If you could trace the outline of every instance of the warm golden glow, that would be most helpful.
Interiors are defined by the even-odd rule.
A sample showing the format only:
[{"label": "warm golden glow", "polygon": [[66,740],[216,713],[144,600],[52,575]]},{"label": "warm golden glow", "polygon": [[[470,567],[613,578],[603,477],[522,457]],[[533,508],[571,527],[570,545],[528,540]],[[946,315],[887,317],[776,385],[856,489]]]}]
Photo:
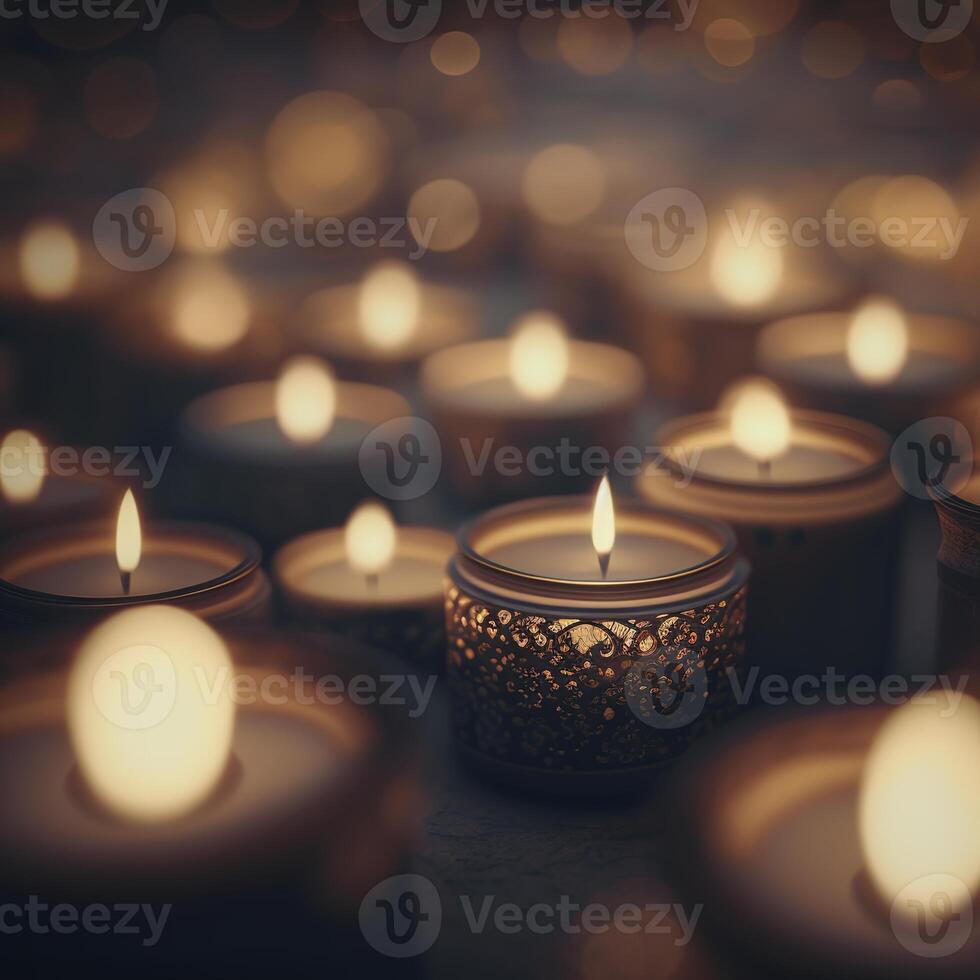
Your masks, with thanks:
[{"label": "warm golden glow", "polygon": [[577,224],[595,212],[606,195],[606,175],[602,162],[593,151],[586,147],[572,144],[560,144],[545,148],[532,157],[524,172],[522,182],[522,195],[526,205],[536,217],[549,224],[564,226]]},{"label": "warm golden glow", "polygon": [[397,541],[397,529],[389,511],[379,502],[369,501],[360,505],[351,515],[345,527],[345,545],[347,557],[351,568],[365,575],[377,575],[390,565],[395,553]]},{"label": "warm golden glow", "polygon": [[781,249],[767,246],[755,238],[744,244],[737,242],[732,234],[726,231],[715,244],[711,253],[710,272],[712,283],[719,294],[728,301],[738,306],[749,307],[760,305],[771,298],[779,289],[784,269],[784,261]]},{"label": "warm golden glow", "polygon": [[434,67],[443,74],[449,76],[460,76],[469,73],[480,63],[480,46],[476,39],[468,33],[459,31],[452,31],[438,37],[433,43],[430,52],[431,61]]},{"label": "warm golden glow", "polygon": [[515,326],[509,353],[510,374],[514,384],[522,395],[534,401],[543,401],[555,395],[567,380],[569,361],[569,347],[564,326],[559,318],[549,313],[538,312],[529,314],[519,320]]},{"label": "warm golden glow", "polygon": [[44,457],[44,448],[37,436],[26,430],[14,430],[7,434],[0,448],[0,489],[7,500],[14,505],[22,505],[32,502],[40,495],[46,472]]},{"label": "warm golden glow", "polygon": [[336,411],[336,385],[331,371],[321,359],[308,355],[299,355],[286,362],[281,369],[276,386],[276,417],[280,428],[289,439],[300,444],[311,444],[323,438],[333,425]]},{"label": "warm golden glow", "polygon": [[922,882],[923,894],[917,894],[914,883],[930,875],[949,875],[958,878],[969,892],[976,893],[980,880],[980,773],[976,762],[980,749],[980,703],[966,694],[957,703],[934,691],[896,709],[879,731],[867,758],[862,781],[859,812],[860,832],[867,870],[883,898],[890,903],[901,891],[906,899],[924,901],[928,909],[933,889],[927,881]]},{"label": "warm golden glow", "polygon": [[733,441],[736,447],[761,463],[767,463],[781,455],[788,449],[791,438],[791,420],[783,399],[777,388],[765,379],[759,378],[740,383],[722,399],[722,406],[730,411],[730,428]]},{"label": "warm golden glow", "polygon": [[369,342],[379,349],[393,350],[403,346],[414,334],[418,326],[421,302],[421,292],[416,274],[407,264],[396,260],[382,262],[375,266],[362,282],[358,292],[358,321],[362,332]]},{"label": "warm golden glow", "polygon": [[716,62],[725,67],[734,68],[746,63],[753,57],[755,50],[755,39],[749,29],[740,21],[730,18],[719,18],[708,24],[704,32],[704,41],[707,51]]},{"label": "warm golden glow", "polygon": [[142,551],[142,537],[140,519],[132,491],[127,489],[119,509],[116,532],[116,559],[119,572],[131,573],[136,570],[140,562]]},{"label": "warm golden glow", "polygon": [[907,321],[901,309],[895,302],[883,297],[872,297],[863,303],[856,311],[851,321],[847,336],[847,358],[852,371],[862,380],[869,384],[882,384],[892,380],[900,374],[907,360],[909,342]]},{"label": "warm golden glow", "polygon": [[80,252],[74,236],[67,227],[59,223],[49,222],[33,226],[23,237],[20,247],[20,272],[25,285],[32,295],[40,299],[50,300],[63,298],[71,293],[77,285],[80,271]]},{"label": "warm golden glow", "polygon": [[201,262],[184,271],[175,288],[172,311],[172,331],[180,342],[190,348],[210,352],[225,350],[240,342],[248,331],[251,314],[247,297],[241,285],[222,265],[216,262]]},{"label": "warm golden glow", "polygon": [[592,518],[592,539],[593,547],[600,560],[607,559],[614,547],[616,533],[614,505],[608,476],[604,475],[597,489],[594,502]]},{"label": "warm golden glow", "polygon": [[221,638],[206,624],[187,612],[171,606],[151,605],[120,612],[99,626],[87,637],[71,669],[67,695],[67,721],[75,756],[83,778],[95,797],[111,811],[131,821],[158,822],[174,819],[192,811],[207,799],[226,770],[232,743],[235,710],[230,688],[231,659]]},{"label": "warm golden glow", "polygon": [[441,178],[430,181],[418,188],[411,196],[407,210],[412,235],[418,238],[417,228],[428,241],[419,241],[422,245],[436,252],[450,252],[461,248],[470,242],[478,232],[481,222],[481,210],[476,194],[467,184],[453,178]]}]

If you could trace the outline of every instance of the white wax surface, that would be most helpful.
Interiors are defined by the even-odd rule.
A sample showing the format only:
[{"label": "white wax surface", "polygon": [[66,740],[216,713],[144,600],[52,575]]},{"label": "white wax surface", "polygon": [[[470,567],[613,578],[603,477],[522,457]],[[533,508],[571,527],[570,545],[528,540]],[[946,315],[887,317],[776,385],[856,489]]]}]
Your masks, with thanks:
[{"label": "white wax surface", "polygon": [[412,556],[396,555],[391,565],[378,575],[376,584],[372,585],[364,574],[353,570],[346,561],[329,561],[311,568],[303,577],[300,584],[303,591],[325,599],[363,603],[375,603],[381,606],[392,603],[430,602],[441,597],[445,563]]},{"label": "white wax surface", "polygon": [[843,387],[884,392],[899,390],[939,390],[960,380],[963,374],[963,361],[948,355],[928,351],[910,350],[906,363],[897,377],[881,385],[869,384],[854,373],[844,352],[834,354],[810,355],[794,359],[787,365],[794,377],[798,377],[810,384],[828,387]]},{"label": "white wax surface", "polygon": [[338,417],[328,433],[318,442],[308,445],[297,445],[283,433],[275,419],[265,418],[233,423],[208,432],[209,438],[220,444],[222,451],[241,457],[253,457],[274,462],[285,462],[357,454],[363,440],[374,426],[364,421]]},{"label": "white wax surface", "polygon": [[208,849],[226,845],[230,837],[250,835],[271,822],[274,826],[277,813],[292,813],[337,779],[347,761],[345,751],[326,728],[302,716],[265,708],[246,708],[237,711],[233,750],[241,767],[241,778],[228,793],[220,795],[200,810],[175,821],[159,825],[140,825],[109,819],[80,802],[69,789],[69,778],[76,766],[66,731],[60,726],[29,727],[0,737],[0,785],[12,790],[0,811],[0,847],[56,871],[80,863],[98,866],[105,862],[162,865],[168,851],[182,854],[185,861],[195,853],[207,857]]},{"label": "white wax surface", "polygon": [[[14,585],[39,592],[74,598],[117,598],[124,595],[114,553],[108,547],[105,553],[63,557],[45,565],[28,570],[10,581]],[[228,564],[194,554],[169,553],[145,553],[132,577],[130,595],[138,597],[191,588],[219,577],[230,570]]]},{"label": "white wax surface", "polygon": [[589,533],[568,533],[501,544],[487,551],[485,558],[516,571],[543,577],[579,581],[628,581],[669,575],[702,563],[709,557],[704,551],[689,543],[665,537],[624,533],[617,534],[606,577],[602,575]]},{"label": "white wax surface", "polygon": [[615,394],[616,388],[613,378],[609,383],[600,383],[592,379],[570,377],[557,392],[543,400],[531,400],[518,389],[510,377],[488,378],[467,384],[457,395],[465,402],[466,410],[494,415],[515,416],[524,418],[564,416],[589,413],[608,406]]},{"label": "white wax surface", "polygon": [[741,482],[764,484],[768,482],[798,484],[841,478],[855,473],[864,468],[864,464],[850,455],[830,448],[794,444],[781,456],[771,461],[770,473],[762,475],[756,460],[732,445],[705,447],[698,458],[693,455],[694,450],[688,449],[686,458],[694,467],[697,475]]}]

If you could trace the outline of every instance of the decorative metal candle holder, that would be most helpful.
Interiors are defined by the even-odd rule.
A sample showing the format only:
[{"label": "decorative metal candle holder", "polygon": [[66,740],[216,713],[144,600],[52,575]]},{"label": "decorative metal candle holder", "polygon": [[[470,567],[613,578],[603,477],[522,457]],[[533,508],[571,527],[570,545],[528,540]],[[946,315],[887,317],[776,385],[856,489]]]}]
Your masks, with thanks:
[{"label": "decorative metal candle holder", "polygon": [[[101,523],[60,527],[16,538],[5,547],[0,567],[0,619],[10,624],[29,625],[88,621],[134,605],[153,603],[173,603],[209,621],[261,620],[269,614],[271,589],[261,566],[261,550],[252,539],[226,528],[183,522],[155,522],[149,527],[144,544],[144,562],[158,555],[201,565],[202,578],[179,588],[147,594],[141,591],[111,596],[93,595],[85,590],[83,581],[69,588],[58,572],[67,563],[114,563],[115,526]],[[133,582],[138,585],[140,573],[137,569]]]},{"label": "decorative metal candle holder", "polygon": [[852,673],[883,673],[889,656],[899,536],[901,492],[888,465],[888,439],[882,431],[855,420],[826,414],[793,412],[793,439],[818,451],[826,450],[850,462],[840,476],[816,477],[795,483],[759,478],[748,480],[712,476],[696,465],[688,469],[679,461],[730,443],[728,419],[712,412],[683,418],[663,426],[654,440],[665,454],[665,465],[649,470],[638,479],[638,492],[655,504],[725,521],[735,528],[740,549],[753,564],[753,583],[747,642],[747,662],[769,673],[790,678],[803,674],[821,675],[830,666]]},{"label": "decorative metal candle holder", "polygon": [[456,738],[466,757],[489,775],[526,788],[578,796],[638,790],[643,775],[676,757],[705,730],[715,725],[735,707],[728,670],[741,670],[748,563],[736,554],[732,532],[717,522],[661,512],[635,504],[622,505],[617,512],[617,529],[631,528],[651,535],[651,548],[670,538],[687,540],[703,551],[703,561],[674,573],[636,581],[582,582],[545,578],[507,567],[488,557],[499,542],[539,536],[552,527],[574,528],[587,537],[589,502],[575,497],[538,499],[494,509],[460,531],[457,556],[450,563],[446,597],[448,646],[447,677],[453,700]]},{"label": "decorative metal candle holder", "polygon": [[932,492],[942,535],[938,559],[939,596],[937,646],[940,670],[980,665],[980,502],[980,478],[975,477],[956,493],[940,486]]}]

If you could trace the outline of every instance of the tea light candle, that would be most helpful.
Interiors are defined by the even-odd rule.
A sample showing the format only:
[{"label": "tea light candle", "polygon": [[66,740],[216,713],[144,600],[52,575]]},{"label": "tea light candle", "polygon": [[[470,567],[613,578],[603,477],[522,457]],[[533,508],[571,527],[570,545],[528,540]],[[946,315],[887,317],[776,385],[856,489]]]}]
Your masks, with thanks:
[{"label": "tea light candle", "polygon": [[700,260],[688,268],[656,273],[635,262],[623,263],[622,294],[626,304],[625,324],[659,397],[698,411],[713,406],[727,385],[754,368],[756,339],[762,327],[776,319],[831,306],[851,293],[846,276],[832,275],[814,260],[786,260],[783,249],[772,248],[753,238],[747,245],[739,245],[731,233],[716,237]]},{"label": "tea light candle", "polygon": [[[607,485],[593,501],[578,497],[540,498],[493,509],[460,531],[458,550],[450,563],[447,593],[448,681],[453,703],[456,737],[465,758],[490,775],[532,790],[587,796],[640,791],[650,771],[680,754],[694,738],[725,716],[735,702],[726,669],[740,670],[748,563],[736,553],[732,531],[715,521],[657,510],[632,502],[615,507]],[[685,710],[684,697],[700,712],[689,724],[673,725],[669,717]]]},{"label": "tea light candle", "polygon": [[[644,372],[636,358],[625,350],[603,344],[568,340],[561,322],[551,314],[540,312],[527,315],[516,324],[513,337],[459,345],[431,355],[423,365],[420,386],[443,442],[444,462],[458,491],[467,498],[496,499],[579,488],[596,477],[579,467],[578,475],[561,471],[557,463],[546,473],[535,473],[532,467],[520,465],[516,474],[495,465],[495,454],[502,448],[526,461],[532,449],[541,446],[557,451],[562,441],[580,452],[589,447],[603,447],[611,454],[626,441],[634,412],[642,397]],[[482,460],[479,473],[475,462]]]},{"label": "tea light candle", "polygon": [[980,854],[974,829],[980,820],[980,786],[974,761],[980,744],[980,704],[966,695],[953,712],[944,716],[942,699],[912,701],[896,709],[850,709],[800,713],[706,745],[698,765],[682,774],[675,817],[678,876],[690,893],[715,897],[705,908],[705,924],[731,964],[737,955],[750,973],[766,975],[798,970],[802,962],[813,976],[886,977],[974,976],[980,961],[980,938],[974,929],[972,903],[980,878]]},{"label": "tea light candle", "polygon": [[322,627],[348,635],[376,648],[383,649],[430,670],[440,671],[445,657],[445,629],[443,605],[443,587],[446,566],[455,546],[451,535],[432,528],[396,527],[387,509],[373,500],[357,507],[344,527],[312,532],[286,544],[273,559],[273,576],[290,617],[305,625]]},{"label": "tea light candle", "polygon": [[101,524],[68,525],[14,538],[6,547],[0,563],[0,615],[9,621],[30,623],[91,618],[116,608],[165,602],[190,609],[208,620],[255,619],[265,615],[269,603],[270,587],[260,567],[261,553],[254,541],[228,529],[207,525],[173,522],[151,523],[144,535],[131,491],[125,493],[114,529]]},{"label": "tea light candle", "polygon": [[299,315],[299,334],[308,344],[340,366],[345,377],[377,378],[380,372],[395,376],[404,374],[432,352],[471,339],[476,332],[477,314],[470,296],[460,289],[421,281],[411,266],[395,259],[377,263],[358,283],[328,287],[315,293],[305,301]]},{"label": "tea light candle", "polygon": [[[177,960],[218,943],[224,961],[245,969],[255,950],[240,930],[250,923],[249,901],[258,903],[267,930],[298,943],[291,955],[308,956],[325,939],[332,915],[349,916],[377,878],[391,873],[406,845],[416,774],[417,739],[403,715],[394,710],[377,711],[342,696],[326,702],[288,683],[297,670],[347,684],[352,676],[343,651],[278,635],[221,635],[190,613],[167,605],[121,611],[86,636],[70,668],[22,677],[5,689],[0,709],[0,785],[18,789],[0,817],[0,848],[4,894],[44,888],[45,900],[107,901],[138,891],[144,901],[174,902],[177,910],[157,953]],[[73,637],[57,637],[22,653],[57,662],[75,649]],[[365,829],[372,838],[371,856],[353,851]],[[358,671],[375,669],[361,658]]]},{"label": "tea light candle", "polygon": [[942,538],[938,556],[939,596],[937,643],[939,662],[936,669],[940,671],[980,664],[980,476],[974,460],[974,473],[963,485],[955,488],[940,486],[931,491],[939,521]]},{"label": "tea light candle", "polygon": [[881,672],[888,655],[901,492],[889,469],[889,441],[880,430],[847,417],[787,410],[770,382],[756,378],[736,387],[718,412],[681,418],[665,425],[653,440],[665,455],[664,466],[648,468],[637,480],[640,494],[657,505],[729,522],[735,529],[740,547],[753,564],[752,604],[747,641],[747,662],[782,676],[824,672],[831,665],[849,672]]},{"label": "tea light candle", "polygon": [[845,413],[874,423],[895,434],[917,421],[933,416],[953,414],[955,402],[980,376],[980,337],[972,324],[948,317],[905,313],[896,303],[884,297],[870,297],[852,313],[821,313],[783,319],[769,325],[759,336],[758,361],[762,370],[780,384],[795,405],[805,408]]},{"label": "tea light candle", "polygon": [[36,434],[20,428],[7,433],[0,444],[0,539],[38,528],[83,519],[91,519],[109,514],[114,506],[114,496],[110,481],[81,474],[67,475],[52,475],[48,473],[47,451]]},{"label": "tea light candle", "polygon": [[181,417],[182,441],[190,457],[186,474],[187,496],[209,515],[221,514],[271,547],[299,534],[321,526],[325,519],[342,520],[364,493],[358,461],[362,441],[373,428],[389,420],[410,416],[407,402],[395,392],[381,387],[335,381],[329,368],[317,358],[301,355],[286,361],[276,382],[252,382],[221,389],[193,401]]}]

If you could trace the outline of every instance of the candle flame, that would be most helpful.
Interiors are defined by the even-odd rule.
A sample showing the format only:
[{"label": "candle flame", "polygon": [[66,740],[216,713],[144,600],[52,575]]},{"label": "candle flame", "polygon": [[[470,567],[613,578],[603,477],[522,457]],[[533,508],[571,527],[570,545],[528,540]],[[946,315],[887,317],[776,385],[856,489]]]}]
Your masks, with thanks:
[{"label": "candle flame", "polygon": [[362,332],[368,341],[381,350],[392,350],[403,346],[417,330],[421,303],[421,292],[415,272],[405,263],[395,260],[378,263],[365,278],[358,291],[358,321]]},{"label": "candle flame", "polygon": [[768,247],[762,242],[755,239],[744,245],[737,242],[732,234],[726,234],[715,243],[711,254],[710,265],[711,280],[717,292],[726,300],[740,307],[750,307],[759,306],[774,296],[780,287],[784,272],[784,261],[781,249]]},{"label": "candle flame", "polygon": [[389,511],[377,501],[369,501],[360,505],[351,515],[345,527],[345,545],[348,562],[353,569],[368,576],[376,576],[390,565],[395,553],[397,541],[397,529]]},{"label": "candle flame", "polygon": [[125,819],[146,824],[181,818],[205,802],[226,770],[232,745],[235,709],[231,685],[221,683],[212,692],[201,680],[231,674],[232,662],[224,642],[212,628],[189,612],[167,605],[149,605],[118,613],[101,624],[86,638],[69,673],[66,707],[68,728],[77,764],[88,788],[105,807]]},{"label": "candle flame", "polygon": [[327,365],[321,359],[307,355],[300,355],[288,360],[281,370],[276,386],[276,416],[279,427],[288,438],[298,444],[311,444],[320,440],[328,433],[335,419],[337,395],[336,386],[333,376]]},{"label": "candle flame", "polygon": [[615,513],[613,499],[608,475],[604,475],[597,489],[594,502],[592,518],[592,543],[601,566],[605,569],[614,546],[616,534]]},{"label": "candle flame", "polygon": [[229,349],[240,342],[248,333],[252,314],[247,295],[238,280],[219,262],[204,260],[183,271],[175,287],[171,318],[171,329],[177,340],[188,348],[212,353]]},{"label": "candle flame", "polygon": [[558,317],[546,312],[536,312],[523,317],[515,326],[514,335],[510,345],[509,361],[511,378],[520,393],[530,400],[543,401],[555,395],[567,380],[569,365],[569,347],[564,325]]},{"label": "candle flame", "polygon": [[140,519],[132,491],[127,489],[119,509],[116,532],[116,560],[119,572],[132,574],[140,564],[142,550],[142,537]]},{"label": "candle flame", "polygon": [[722,405],[730,408],[730,429],[733,441],[738,449],[762,463],[767,463],[781,455],[789,448],[792,432],[792,425],[788,410],[778,389],[764,378],[743,381],[722,399]]},{"label": "candle flame", "polygon": [[895,302],[883,297],[871,297],[854,312],[847,335],[847,358],[852,371],[867,384],[882,384],[892,380],[900,374],[907,360],[909,342],[907,321],[902,310]]},{"label": "candle flame", "polygon": [[26,430],[14,430],[7,434],[0,448],[0,489],[7,500],[14,505],[23,505],[34,501],[40,494],[46,474],[44,458],[44,448],[37,436]]},{"label": "candle flame", "polygon": [[21,276],[27,288],[36,298],[45,300],[60,299],[70,294],[77,284],[80,270],[80,253],[75,237],[65,225],[55,222],[46,222],[30,228],[21,241],[19,258]]},{"label": "candle flame", "polygon": [[965,694],[954,707],[933,696],[915,698],[895,710],[881,728],[867,756],[861,786],[859,813],[860,832],[867,869],[876,888],[889,904],[901,893],[904,901],[895,904],[896,910],[914,918],[918,902],[929,908],[936,888],[929,876],[953,876],[963,883],[962,896],[949,896],[950,902],[967,901],[980,885],[980,773],[975,762],[980,745],[980,702]]}]

